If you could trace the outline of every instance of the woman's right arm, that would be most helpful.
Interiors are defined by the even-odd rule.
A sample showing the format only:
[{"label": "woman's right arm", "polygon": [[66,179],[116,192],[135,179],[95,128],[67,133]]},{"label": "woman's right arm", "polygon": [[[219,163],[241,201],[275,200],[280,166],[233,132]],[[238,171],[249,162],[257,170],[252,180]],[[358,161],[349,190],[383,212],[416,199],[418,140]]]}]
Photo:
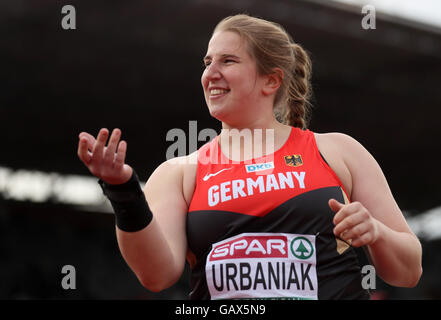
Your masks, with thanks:
[{"label": "woman's right arm", "polygon": [[187,210],[187,205],[182,193],[182,166],[168,161],[161,164],[153,173],[147,181],[144,191],[149,207],[153,214],[153,221],[141,231],[132,233],[123,231],[116,227],[117,238],[120,250],[124,258],[144,286],[151,291],[157,292],[169,287],[178,281],[184,271],[187,247],[185,228],[185,222]]},{"label": "woman's right arm", "polygon": [[[182,193],[183,166],[178,164],[167,161],[160,165],[150,177],[144,189],[148,205],[153,214],[153,220],[144,228],[135,232],[127,232],[120,229],[116,226],[117,241],[122,255],[143,286],[152,291],[160,291],[174,284],[180,277],[184,269],[187,244],[185,230],[185,221],[187,209],[187,205]],[[121,134],[119,129],[114,130],[106,147],[106,143],[109,132],[105,129],[101,129],[96,139],[88,133],[81,133],[79,137],[78,156],[93,174],[107,183],[116,185],[125,183],[131,176],[133,171],[131,167],[124,163],[127,145],[125,141],[119,142]]]}]

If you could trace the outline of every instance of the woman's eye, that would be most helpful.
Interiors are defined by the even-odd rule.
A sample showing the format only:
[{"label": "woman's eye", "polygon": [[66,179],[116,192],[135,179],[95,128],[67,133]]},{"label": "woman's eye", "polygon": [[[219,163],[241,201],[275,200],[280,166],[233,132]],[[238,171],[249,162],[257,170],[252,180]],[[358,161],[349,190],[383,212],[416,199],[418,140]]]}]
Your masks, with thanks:
[{"label": "woman's eye", "polygon": [[[237,61],[230,59],[227,59],[223,60],[223,63],[230,64],[230,63],[234,63]],[[211,65],[211,61],[204,61],[203,63],[203,67],[207,68],[207,67]]]}]

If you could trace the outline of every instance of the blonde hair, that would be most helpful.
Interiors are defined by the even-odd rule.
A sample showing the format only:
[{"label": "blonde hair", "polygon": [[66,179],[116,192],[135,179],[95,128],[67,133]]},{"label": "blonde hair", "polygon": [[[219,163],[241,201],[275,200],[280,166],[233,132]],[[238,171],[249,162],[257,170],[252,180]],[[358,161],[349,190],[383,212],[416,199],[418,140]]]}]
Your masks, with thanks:
[{"label": "blonde hair", "polygon": [[248,44],[249,53],[255,59],[258,72],[262,75],[274,73],[274,68],[280,68],[284,75],[282,83],[275,97],[274,105],[275,107],[274,111],[276,116],[282,123],[305,129],[307,125],[311,107],[310,100],[312,94],[310,81],[312,69],[311,61],[307,53],[300,45],[295,43],[283,27],[279,24],[244,14],[235,15],[227,17],[218,23],[213,32],[224,31],[230,31],[238,33]]}]

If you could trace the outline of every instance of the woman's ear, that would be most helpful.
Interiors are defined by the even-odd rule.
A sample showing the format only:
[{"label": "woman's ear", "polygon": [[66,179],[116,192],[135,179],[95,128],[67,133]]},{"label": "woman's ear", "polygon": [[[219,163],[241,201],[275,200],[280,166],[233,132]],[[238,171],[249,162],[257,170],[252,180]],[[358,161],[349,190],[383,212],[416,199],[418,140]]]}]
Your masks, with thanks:
[{"label": "woman's ear", "polygon": [[283,71],[279,68],[274,68],[273,70],[274,72],[265,76],[266,78],[262,91],[264,95],[268,95],[275,94],[281,85],[283,81],[284,75]]}]

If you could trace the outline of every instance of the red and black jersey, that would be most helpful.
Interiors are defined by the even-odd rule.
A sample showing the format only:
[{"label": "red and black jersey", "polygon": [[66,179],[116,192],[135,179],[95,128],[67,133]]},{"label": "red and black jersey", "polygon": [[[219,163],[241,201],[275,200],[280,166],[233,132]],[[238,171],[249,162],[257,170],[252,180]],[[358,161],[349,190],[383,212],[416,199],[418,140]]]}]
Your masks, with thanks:
[{"label": "red and black jersey", "polygon": [[328,205],[329,198],[333,198],[343,203],[348,201],[345,191],[340,180],[324,160],[317,147],[313,132],[292,127],[289,138],[281,148],[270,155],[241,162],[228,160],[220,150],[217,137],[199,149],[196,185],[187,218],[187,236],[189,248],[196,260],[191,267],[191,299],[277,298],[290,299],[368,299],[370,294],[361,287],[361,272],[357,256],[353,248],[333,234],[334,225],[332,221],[334,214]]}]

